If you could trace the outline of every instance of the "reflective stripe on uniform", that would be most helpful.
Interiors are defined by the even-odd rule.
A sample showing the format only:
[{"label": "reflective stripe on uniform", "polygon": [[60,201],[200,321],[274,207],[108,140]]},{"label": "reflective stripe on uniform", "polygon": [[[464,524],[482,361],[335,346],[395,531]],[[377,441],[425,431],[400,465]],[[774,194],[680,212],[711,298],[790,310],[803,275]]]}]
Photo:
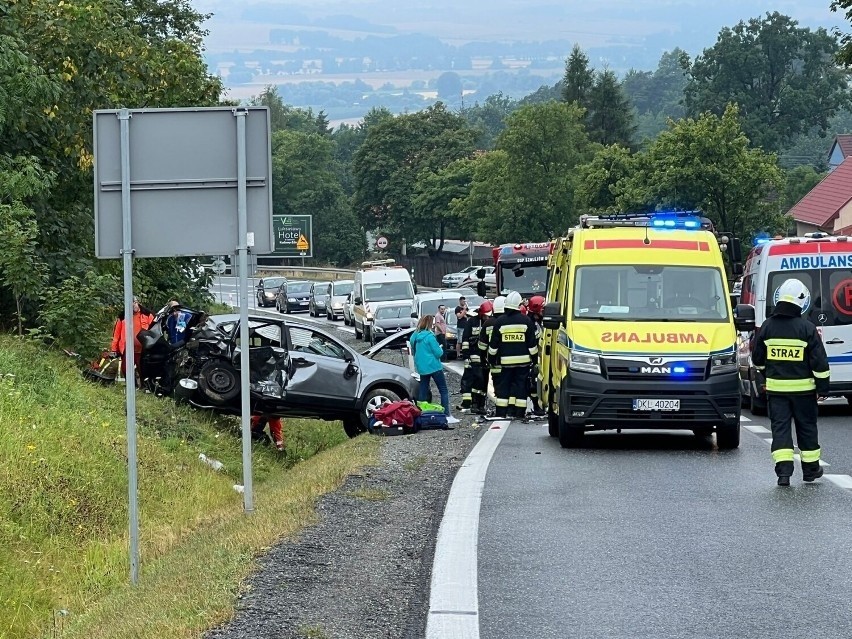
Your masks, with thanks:
[{"label": "reflective stripe on uniform", "polygon": [[759,371],[765,371],[766,366],[755,366],[755,369]]},{"label": "reflective stripe on uniform", "polygon": [[768,348],[773,346],[782,347],[805,348],[807,346],[807,342],[803,340],[793,339],[774,338],[770,339],[766,339],[765,343]]},{"label": "reflective stripe on uniform", "polygon": [[767,378],[766,383],[766,388],[767,392],[804,392],[816,390],[816,384],[814,378],[796,379],[779,379]]},{"label": "reflective stripe on uniform", "polygon": [[772,458],[775,463],[790,461],[790,462],[794,461],[794,451],[792,448],[788,449],[778,449],[772,452]]},{"label": "reflective stripe on uniform", "polygon": [[830,376],[830,371],[819,372],[815,371],[814,370],[813,374],[815,378],[823,379],[831,377]]},{"label": "reflective stripe on uniform", "polygon": [[806,463],[811,462],[816,462],[820,460],[821,453],[820,449],[812,451],[801,451],[801,461]]},{"label": "reflective stripe on uniform", "polygon": [[537,346],[532,346],[534,347],[529,348],[529,352],[531,356],[534,356],[538,354],[539,350]]},{"label": "reflective stripe on uniform", "polygon": [[500,359],[500,364],[503,366],[517,365],[521,365],[530,364],[531,360],[530,356],[525,354],[526,355],[502,356]]},{"label": "reflective stripe on uniform", "polygon": [[509,403],[508,399],[495,398],[495,403],[496,407],[508,407]]}]

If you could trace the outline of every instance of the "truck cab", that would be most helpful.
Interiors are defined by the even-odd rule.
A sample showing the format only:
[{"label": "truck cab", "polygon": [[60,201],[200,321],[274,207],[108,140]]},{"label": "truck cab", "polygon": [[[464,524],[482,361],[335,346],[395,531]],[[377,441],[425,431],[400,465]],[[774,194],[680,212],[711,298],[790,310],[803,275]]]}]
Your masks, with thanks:
[{"label": "truck cab", "polygon": [[549,263],[549,281],[540,356],[539,393],[547,408],[550,435],[558,436],[563,447],[579,446],[587,431],[610,429],[687,429],[702,437],[716,432],[718,448],[727,449],[739,446],[741,399],[736,360],[736,330],[723,257],[724,247],[704,217],[694,211],[584,217],[578,227],[556,241]]}]

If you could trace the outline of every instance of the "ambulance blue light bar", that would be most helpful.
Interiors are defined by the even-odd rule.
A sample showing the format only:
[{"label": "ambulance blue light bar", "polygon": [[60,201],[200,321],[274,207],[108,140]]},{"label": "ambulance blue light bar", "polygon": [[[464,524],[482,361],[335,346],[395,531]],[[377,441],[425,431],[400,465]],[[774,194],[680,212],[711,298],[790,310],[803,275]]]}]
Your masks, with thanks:
[{"label": "ambulance blue light bar", "polygon": [[702,226],[700,218],[692,216],[687,216],[672,214],[658,214],[653,215],[650,221],[650,226],[654,228],[665,229],[675,229],[700,230]]},{"label": "ambulance blue light bar", "polygon": [[756,235],[753,242],[755,247],[760,246],[769,242],[773,239],[765,232],[761,232]]}]

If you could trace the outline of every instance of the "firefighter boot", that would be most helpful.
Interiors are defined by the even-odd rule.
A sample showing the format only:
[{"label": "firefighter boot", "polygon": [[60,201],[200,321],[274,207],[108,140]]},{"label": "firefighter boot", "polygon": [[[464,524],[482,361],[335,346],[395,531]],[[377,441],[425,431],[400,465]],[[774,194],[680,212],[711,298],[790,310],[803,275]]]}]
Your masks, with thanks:
[{"label": "firefighter boot", "polygon": [[793,461],[783,461],[775,463],[775,471],[778,478],[777,482],[779,486],[790,486],[790,478],[793,473]]},{"label": "firefighter boot", "polygon": [[802,462],[803,481],[807,482],[811,482],[823,476],[824,472],[818,461],[816,462]]}]

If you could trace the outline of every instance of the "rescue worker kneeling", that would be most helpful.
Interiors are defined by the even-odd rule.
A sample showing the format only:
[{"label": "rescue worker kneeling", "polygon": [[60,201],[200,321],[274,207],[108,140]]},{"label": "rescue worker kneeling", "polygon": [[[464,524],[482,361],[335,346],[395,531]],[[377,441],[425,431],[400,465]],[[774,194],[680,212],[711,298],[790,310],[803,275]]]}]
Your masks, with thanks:
[{"label": "rescue worker kneeling", "polygon": [[523,418],[526,412],[528,379],[530,368],[537,358],[538,349],[534,322],[519,311],[523,300],[518,292],[512,291],[506,297],[504,314],[493,324],[488,346],[488,360],[502,369],[495,387],[496,418]]},{"label": "rescue worker kneeling", "polygon": [[797,441],[800,450],[803,480],[810,483],[824,474],[819,462],[821,453],[818,441],[817,419],[818,413],[818,397],[824,397],[829,391],[830,372],[825,348],[813,324],[802,318],[801,314],[809,294],[807,288],[798,279],[787,279],[778,290],[778,301],[772,316],[765,321],[756,335],[752,358],[756,368],[765,374],[765,382],[772,433],[772,453],[779,486],[788,486],[794,469],[794,453],[791,421],[795,419]]}]

